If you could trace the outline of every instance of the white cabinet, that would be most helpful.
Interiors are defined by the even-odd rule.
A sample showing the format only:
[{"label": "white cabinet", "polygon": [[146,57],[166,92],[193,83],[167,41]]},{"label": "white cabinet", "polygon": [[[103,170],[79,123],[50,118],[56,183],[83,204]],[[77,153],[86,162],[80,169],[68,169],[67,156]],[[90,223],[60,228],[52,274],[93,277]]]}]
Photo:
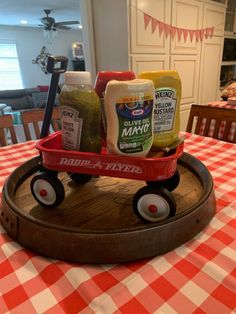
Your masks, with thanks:
[{"label": "white cabinet", "polygon": [[199,85],[198,102],[204,104],[211,101],[217,100],[219,95],[220,70],[220,62],[218,61],[222,59],[223,38],[217,36],[203,42],[201,54],[201,61],[200,76]]},{"label": "white cabinet", "polygon": [[131,56],[131,67],[133,71],[137,74],[143,71],[153,71],[153,70],[157,71],[167,69],[169,68],[169,56],[167,55],[160,55],[154,54],[156,55],[149,54],[151,55],[140,54],[136,54]]},{"label": "white cabinet", "polygon": [[[190,29],[194,30],[202,28],[203,14],[203,2],[196,0],[151,0],[147,1],[143,0],[132,0],[130,3],[130,65],[132,70],[137,74],[143,71],[154,70],[161,70],[176,69],[180,75],[182,86],[181,111],[189,110],[191,103],[197,102],[198,90],[201,41],[194,38],[190,38],[190,34],[186,37],[182,31],[179,35],[177,30]],[[166,28],[175,27],[175,33],[167,32],[168,29],[164,29],[160,34],[158,24],[154,30],[152,23],[164,23]],[[149,22],[145,29],[145,19]],[[180,128],[186,129],[185,125]]]},{"label": "white cabinet", "polygon": [[171,55],[170,69],[173,69],[178,71],[181,81],[182,86],[182,90],[181,107],[184,105],[190,104],[197,101],[198,88],[199,76],[199,59],[195,57],[197,56],[191,55]]},{"label": "white cabinet", "polygon": [[[181,129],[185,129],[189,111],[192,103],[206,103],[218,99],[219,95],[220,67],[222,56],[225,16],[226,5],[225,0],[214,1],[208,0],[174,0],[170,1],[158,0],[132,0],[130,3],[130,65],[133,71],[137,74],[143,71],[152,70],[176,69],[180,76],[182,84],[181,113]],[[171,34],[164,31],[160,34],[158,28],[152,29],[155,20],[165,23],[167,27],[175,28],[175,33]],[[197,39],[195,30],[211,29],[209,28],[214,27],[213,37],[206,32],[202,33],[202,37]],[[183,31],[179,37],[178,30]],[[145,29],[145,18],[148,24]]]},{"label": "white cabinet", "polygon": [[[188,29],[193,30],[202,28],[202,19],[203,3],[196,0],[172,0],[172,17],[171,24],[181,29]],[[200,48],[200,41],[195,40],[195,38],[190,38],[189,32],[185,40],[184,35],[182,32],[180,39],[176,35],[171,42],[171,54],[199,54]]]},{"label": "white cabinet", "polygon": [[224,7],[217,5],[210,4],[206,3],[204,7],[204,13],[203,24],[203,28],[214,26],[214,36],[216,36],[223,37],[224,35],[225,15],[225,11],[226,11],[225,7]]},{"label": "white cabinet", "polygon": [[[94,32],[97,70],[124,70],[128,68],[132,70],[137,74],[143,71],[176,69],[179,73],[182,83],[181,116],[181,129],[185,129],[186,120],[192,103],[204,103],[218,99],[219,74],[222,56],[226,4],[224,0],[144,0],[92,0],[94,19]],[[205,36],[205,30],[214,26],[214,32],[212,37]],[[202,37],[196,37],[200,30]]]},{"label": "white cabinet", "polygon": [[[171,5],[171,0],[131,0],[130,3],[130,53],[152,53],[164,54],[168,52],[170,39],[164,36],[160,36],[157,24],[154,32],[152,28],[152,24],[156,22],[154,21],[159,21],[170,25],[170,17],[171,13],[170,9]],[[150,21],[145,29],[144,17],[144,13],[154,18]]]}]

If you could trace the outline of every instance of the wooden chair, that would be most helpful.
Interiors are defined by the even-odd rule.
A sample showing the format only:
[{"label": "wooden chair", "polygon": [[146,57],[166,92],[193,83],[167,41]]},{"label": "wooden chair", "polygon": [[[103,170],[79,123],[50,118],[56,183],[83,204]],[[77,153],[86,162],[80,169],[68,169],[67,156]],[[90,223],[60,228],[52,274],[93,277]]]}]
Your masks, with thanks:
[{"label": "wooden chair", "polygon": [[[27,141],[32,140],[32,138],[30,130],[30,124],[34,125],[33,126],[33,129],[35,133],[36,138],[39,139],[43,120],[44,119],[45,109],[34,109],[30,110],[22,111],[21,116],[23,126],[25,134],[26,139]],[[53,108],[53,112],[51,121],[51,125],[54,131],[56,131],[60,130],[60,117],[59,110],[57,107]]]},{"label": "wooden chair", "polygon": [[12,115],[9,114],[7,115],[0,116],[0,146],[5,146],[9,144],[15,144],[17,143],[17,139],[13,123],[13,119]]},{"label": "wooden chair", "polygon": [[193,104],[191,108],[186,130],[188,132],[198,134],[205,136],[209,136],[224,141],[236,143],[236,109],[223,108]]}]

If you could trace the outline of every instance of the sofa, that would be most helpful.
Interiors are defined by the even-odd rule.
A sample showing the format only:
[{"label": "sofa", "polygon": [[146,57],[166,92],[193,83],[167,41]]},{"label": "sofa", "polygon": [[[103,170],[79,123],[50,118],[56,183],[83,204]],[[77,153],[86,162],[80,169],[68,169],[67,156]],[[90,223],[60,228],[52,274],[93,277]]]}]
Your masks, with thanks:
[{"label": "sofa", "polygon": [[[14,111],[18,111],[27,109],[40,108],[44,108],[47,100],[48,88],[48,86],[37,86],[39,87],[13,90],[4,90],[0,91],[0,104],[6,104],[12,107],[10,108]],[[55,105],[57,102],[56,100]]]}]

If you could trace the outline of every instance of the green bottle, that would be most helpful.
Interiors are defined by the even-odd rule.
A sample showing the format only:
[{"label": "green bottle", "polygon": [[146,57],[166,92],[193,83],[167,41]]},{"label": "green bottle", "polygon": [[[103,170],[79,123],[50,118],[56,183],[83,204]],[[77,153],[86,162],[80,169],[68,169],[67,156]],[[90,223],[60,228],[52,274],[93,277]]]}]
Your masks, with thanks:
[{"label": "green bottle", "polygon": [[59,96],[59,102],[62,127],[62,144],[64,149],[69,150],[76,150],[86,152],[95,152],[99,153],[101,150],[100,127],[101,115],[101,109],[99,97],[92,86],[90,73],[85,71],[67,71],[65,74],[65,83]]}]

